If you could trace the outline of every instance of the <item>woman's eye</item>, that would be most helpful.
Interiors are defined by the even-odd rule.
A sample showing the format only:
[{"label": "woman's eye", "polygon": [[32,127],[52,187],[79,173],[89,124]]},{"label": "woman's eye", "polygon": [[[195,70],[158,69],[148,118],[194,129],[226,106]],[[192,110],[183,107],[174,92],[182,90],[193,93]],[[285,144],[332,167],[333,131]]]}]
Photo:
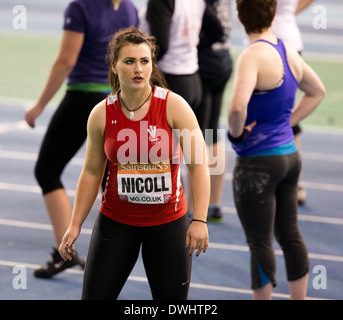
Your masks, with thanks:
[{"label": "woman's eye", "polygon": [[143,61],[142,59],[142,64],[148,64],[149,62],[149,60],[145,59]]}]

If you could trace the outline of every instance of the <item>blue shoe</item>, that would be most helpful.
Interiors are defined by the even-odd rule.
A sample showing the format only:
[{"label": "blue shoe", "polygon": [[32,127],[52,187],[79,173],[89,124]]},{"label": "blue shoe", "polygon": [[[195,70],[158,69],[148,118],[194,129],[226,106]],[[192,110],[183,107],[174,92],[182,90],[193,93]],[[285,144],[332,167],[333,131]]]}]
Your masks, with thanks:
[{"label": "blue shoe", "polygon": [[215,223],[222,223],[224,220],[224,218],[220,208],[218,207],[209,207],[208,211],[207,220],[207,221]]}]

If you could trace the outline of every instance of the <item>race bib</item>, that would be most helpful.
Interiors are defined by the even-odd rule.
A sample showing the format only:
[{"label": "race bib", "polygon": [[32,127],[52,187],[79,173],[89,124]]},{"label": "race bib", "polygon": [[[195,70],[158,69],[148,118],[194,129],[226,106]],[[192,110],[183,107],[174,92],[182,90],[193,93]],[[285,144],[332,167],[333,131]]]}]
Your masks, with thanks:
[{"label": "race bib", "polygon": [[171,165],[168,159],[164,162],[152,163],[130,163],[124,164],[118,163],[117,184],[118,182],[118,194],[121,200],[133,203],[146,204],[159,204],[168,203],[171,197],[172,192],[171,171]]}]

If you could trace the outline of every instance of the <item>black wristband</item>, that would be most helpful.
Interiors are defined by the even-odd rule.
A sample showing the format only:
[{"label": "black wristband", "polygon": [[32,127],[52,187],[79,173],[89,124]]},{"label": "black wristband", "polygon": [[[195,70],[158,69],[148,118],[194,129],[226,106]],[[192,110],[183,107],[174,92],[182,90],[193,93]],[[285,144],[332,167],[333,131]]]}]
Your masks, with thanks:
[{"label": "black wristband", "polygon": [[207,221],[205,221],[197,219],[192,219],[191,223],[192,222],[194,221],[201,222],[207,224]]},{"label": "black wristband", "polygon": [[242,134],[240,136],[236,137],[234,137],[231,135],[229,129],[227,135],[230,142],[234,143],[232,144],[237,144],[242,142],[246,140],[247,137],[250,132],[250,131],[244,128]]}]

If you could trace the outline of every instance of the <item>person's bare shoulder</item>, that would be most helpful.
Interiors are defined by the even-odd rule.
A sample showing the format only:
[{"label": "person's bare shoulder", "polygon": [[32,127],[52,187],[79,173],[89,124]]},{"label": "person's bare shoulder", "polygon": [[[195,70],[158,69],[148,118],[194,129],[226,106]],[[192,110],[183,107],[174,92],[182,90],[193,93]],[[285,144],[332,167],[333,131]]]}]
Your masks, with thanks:
[{"label": "person's bare shoulder", "polygon": [[96,105],[95,105],[91,112],[89,116],[88,123],[88,129],[92,128],[93,129],[99,129],[102,135],[103,135],[105,129],[106,121],[106,99],[105,99],[101,101]]},{"label": "person's bare shoulder", "polygon": [[180,124],[185,122],[185,120],[189,119],[191,123],[192,122],[193,122],[195,116],[193,111],[189,105],[183,97],[173,92],[169,92],[169,94],[167,102],[167,119],[168,123],[171,128],[180,128]]}]

